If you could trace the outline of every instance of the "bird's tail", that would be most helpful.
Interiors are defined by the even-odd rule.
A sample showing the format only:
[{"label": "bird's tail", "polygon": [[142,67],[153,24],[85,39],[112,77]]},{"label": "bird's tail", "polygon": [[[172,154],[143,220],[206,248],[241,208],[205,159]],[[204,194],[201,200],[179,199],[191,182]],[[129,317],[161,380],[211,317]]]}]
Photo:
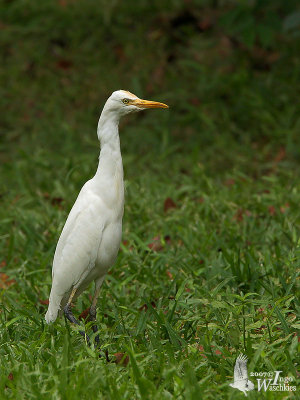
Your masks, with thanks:
[{"label": "bird's tail", "polygon": [[49,324],[55,321],[56,319],[61,306],[61,301],[63,296],[58,296],[58,295],[53,293],[52,290],[51,290],[48,309],[46,314],[45,317],[46,322]]}]

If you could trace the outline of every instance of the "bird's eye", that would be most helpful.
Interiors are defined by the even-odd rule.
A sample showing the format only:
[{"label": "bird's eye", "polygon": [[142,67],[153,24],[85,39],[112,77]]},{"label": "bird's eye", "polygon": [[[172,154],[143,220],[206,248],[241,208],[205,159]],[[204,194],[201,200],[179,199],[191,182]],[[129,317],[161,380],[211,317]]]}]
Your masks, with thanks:
[{"label": "bird's eye", "polygon": [[125,98],[121,101],[125,104],[128,104],[129,103],[129,99]]}]

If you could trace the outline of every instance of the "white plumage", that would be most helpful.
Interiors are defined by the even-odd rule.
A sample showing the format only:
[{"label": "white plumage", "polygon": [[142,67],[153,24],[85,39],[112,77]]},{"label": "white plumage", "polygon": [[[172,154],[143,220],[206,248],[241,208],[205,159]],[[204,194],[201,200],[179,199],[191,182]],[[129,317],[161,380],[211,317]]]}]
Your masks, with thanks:
[{"label": "white plumage", "polygon": [[48,323],[55,321],[59,311],[63,309],[94,281],[96,286],[95,294],[91,308],[95,308],[97,299],[101,285],[108,270],[114,263],[117,256],[121,240],[124,202],[123,170],[118,129],[119,120],[125,114],[147,108],[168,108],[165,104],[140,99],[128,91],[119,90],[113,93],[106,102],[100,117],[97,131],[101,146],[98,169],[94,177],[84,184],[68,217],[56,247],[53,264],[52,275],[52,286],[49,301],[49,306],[45,318]]},{"label": "white plumage", "polygon": [[238,389],[244,393],[246,397],[247,395],[246,391],[250,391],[254,389],[254,385],[248,378],[247,363],[248,359],[246,355],[241,354],[237,357],[234,369],[234,382],[229,385],[232,387]]}]

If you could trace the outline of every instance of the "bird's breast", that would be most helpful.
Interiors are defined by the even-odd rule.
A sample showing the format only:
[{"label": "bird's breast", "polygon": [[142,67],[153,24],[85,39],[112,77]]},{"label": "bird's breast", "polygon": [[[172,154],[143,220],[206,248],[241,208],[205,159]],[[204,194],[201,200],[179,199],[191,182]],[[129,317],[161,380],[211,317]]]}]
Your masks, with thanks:
[{"label": "bird's breast", "polygon": [[115,210],[115,214],[118,215],[123,214],[124,200],[124,189],[123,174],[122,159],[107,158],[105,166],[103,164],[101,168],[97,173],[93,179],[94,180],[95,190],[99,193],[97,193],[105,203],[108,208]]},{"label": "bird's breast", "polygon": [[122,233],[122,220],[116,222],[112,222],[106,226],[103,232],[100,245],[98,251],[96,263],[96,267],[102,272],[106,273],[107,269],[113,265],[116,259],[119,249],[121,241]]}]

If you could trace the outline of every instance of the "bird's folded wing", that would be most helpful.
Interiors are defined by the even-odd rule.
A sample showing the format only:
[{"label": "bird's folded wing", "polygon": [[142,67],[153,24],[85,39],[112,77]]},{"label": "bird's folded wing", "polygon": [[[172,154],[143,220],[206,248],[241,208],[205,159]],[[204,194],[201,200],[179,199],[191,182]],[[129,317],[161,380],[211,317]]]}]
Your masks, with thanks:
[{"label": "bird's folded wing", "polygon": [[83,274],[94,267],[99,247],[101,242],[103,230],[106,222],[103,213],[99,212],[99,207],[93,202],[82,201],[78,198],[71,211],[64,227],[56,248],[53,265],[53,280],[59,276],[59,281],[65,282],[64,287],[70,287],[78,282]]}]

